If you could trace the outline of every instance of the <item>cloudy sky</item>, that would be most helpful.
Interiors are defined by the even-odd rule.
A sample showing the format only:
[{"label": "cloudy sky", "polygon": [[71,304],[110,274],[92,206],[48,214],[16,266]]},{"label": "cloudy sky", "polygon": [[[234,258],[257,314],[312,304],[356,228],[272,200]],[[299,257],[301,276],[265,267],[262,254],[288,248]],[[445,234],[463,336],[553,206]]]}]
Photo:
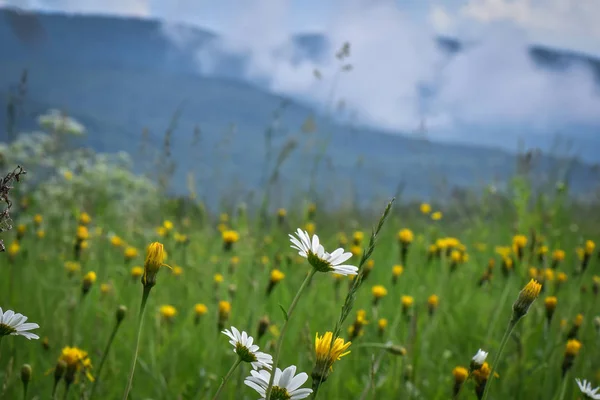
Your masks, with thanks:
[{"label": "cloudy sky", "polygon": [[[246,74],[248,79],[265,82],[271,91],[302,98],[327,107],[334,84],[336,96],[358,113],[357,119],[386,129],[412,131],[425,119],[432,136],[453,140],[459,126],[492,126],[509,121],[517,126],[535,127],[538,131],[553,134],[575,123],[600,125],[600,91],[589,68],[576,66],[565,72],[542,71],[533,64],[527,53],[527,46],[532,43],[573,50],[600,57],[600,0],[243,0],[0,0],[0,4],[30,9],[76,13],[95,13],[160,19],[164,21],[164,33],[179,45],[186,45],[179,23],[207,28],[222,34],[222,46],[214,52],[194,48],[206,74],[210,74],[211,61],[224,52],[242,54],[250,60]],[[336,46],[348,41],[352,44],[351,61],[353,68],[347,78],[336,82],[337,60],[291,62],[291,35],[301,32],[320,32]],[[437,34],[449,35],[477,45],[447,63],[443,63],[432,39]],[[425,106],[417,90],[425,83],[437,86],[435,97]],[[314,81],[314,69],[321,71],[327,84]]]},{"label": "cloudy sky", "polygon": [[[531,40],[579,50],[600,55],[600,24],[596,22],[600,14],[600,1],[592,0],[396,0],[394,5],[415,23],[428,24],[438,31],[446,33],[463,34],[476,31],[480,26],[499,22],[509,24],[523,29]],[[0,5],[9,5],[30,9],[79,13],[97,13],[155,18],[196,24],[224,33],[245,14],[269,19],[269,15],[277,15],[292,32],[317,31],[326,31],[348,4],[357,3],[353,0],[221,0],[217,2],[205,0],[0,0]],[[384,0],[363,1],[375,8],[382,3],[391,3]]]}]

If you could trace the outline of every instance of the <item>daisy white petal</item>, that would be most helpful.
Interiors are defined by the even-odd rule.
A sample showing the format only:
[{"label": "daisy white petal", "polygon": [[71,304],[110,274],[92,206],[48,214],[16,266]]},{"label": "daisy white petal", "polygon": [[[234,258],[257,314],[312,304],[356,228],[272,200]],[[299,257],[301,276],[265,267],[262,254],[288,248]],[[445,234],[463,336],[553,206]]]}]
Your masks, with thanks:
[{"label": "daisy white petal", "polygon": [[343,248],[339,248],[333,251],[333,253],[328,253],[320,242],[319,236],[315,235],[311,236],[305,231],[298,229],[296,232],[296,237],[289,235],[292,248],[299,251],[299,255],[307,259],[314,269],[321,272],[333,272],[345,275],[356,275],[358,272],[358,268],[350,265],[341,265],[345,262],[353,255],[349,252],[344,252]]},{"label": "daisy white petal", "polygon": [[582,381],[576,378],[576,382],[581,392],[586,398],[595,400],[599,400],[600,398],[600,394],[596,393],[600,390],[600,387],[595,387],[597,388],[593,389],[592,388],[591,382],[584,380]]},{"label": "daisy white petal", "polygon": [[234,351],[242,361],[250,363],[254,369],[260,369],[264,368],[271,369],[273,360],[271,355],[259,351],[259,346],[253,344],[254,339],[244,331],[241,332],[236,328],[232,326],[230,330],[226,329],[221,332],[233,340],[228,341],[234,347]]},{"label": "daisy white petal", "polygon": [[[305,373],[301,373],[295,376],[296,367],[292,365],[283,371],[278,368],[276,369],[271,394],[271,398],[277,400],[299,400],[308,397],[313,391],[307,388],[300,388],[307,380],[309,376]],[[271,375],[271,372],[264,370],[259,372],[251,371],[251,375],[244,380],[245,384],[253,389],[260,395],[262,399],[266,398],[266,392]]]},{"label": "daisy white petal", "polygon": [[22,336],[30,340],[33,339],[39,339],[39,336],[28,331],[39,328],[39,325],[35,323],[27,323],[28,317],[10,310],[3,312],[0,307],[0,336],[11,335]]}]

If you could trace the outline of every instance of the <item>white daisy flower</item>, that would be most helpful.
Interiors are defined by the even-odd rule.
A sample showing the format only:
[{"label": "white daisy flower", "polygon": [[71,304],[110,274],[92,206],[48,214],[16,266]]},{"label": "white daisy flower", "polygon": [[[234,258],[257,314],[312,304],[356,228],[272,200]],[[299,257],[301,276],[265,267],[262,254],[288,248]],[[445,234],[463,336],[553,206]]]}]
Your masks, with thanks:
[{"label": "white daisy flower", "polygon": [[600,387],[595,387],[597,388],[593,389],[592,388],[591,382],[589,382],[585,380],[582,381],[576,378],[576,382],[582,394],[584,394],[587,398],[591,399],[598,400],[600,399],[600,393],[596,393],[600,390]]},{"label": "white daisy flower", "polygon": [[471,363],[471,369],[473,370],[477,370],[481,368],[485,362],[486,359],[488,355],[488,352],[486,352],[481,349],[479,349],[475,355],[473,357]]},{"label": "white daisy flower", "polygon": [[291,247],[299,251],[299,255],[307,259],[312,266],[318,271],[323,272],[333,272],[342,275],[357,275],[359,269],[355,266],[342,264],[352,256],[351,252],[346,252],[341,248],[336,249],[333,253],[328,253],[320,243],[317,235],[313,235],[311,240],[309,233],[298,228],[296,234],[297,238],[290,234]]},{"label": "white daisy flower", "polygon": [[222,333],[226,335],[231,339],[229,342],[234,348],[234,352],[239,356],[242,361],[251,363],[252,367],[256,369],[264,368],[271,369],[273,360],[271,355],[258,351],[259,346],[253,344],[253,337],[248,335],[244,330],[240,333],[238,329],[232,326],[231,330],[225,329]]},{"label": "white daisy flower", "polygon": [[[299,388],[308,380],[308,375],[303,372],[295,376],[296,366],[293,365],[282,371],[276,367],[275,375],[271,392],[271,400],[294,400],[303,399],[309,396],[314,390],[306,388]],[[266,399],[266,391],[269,385],[269,381],[271,377],[271,372],[264,370],[259,371],[251,371],[251,375],[244,380],[244,383],[258,392],[262,399]]]},{"label": "white daisy flower", "polygon": [[26,323],[28,317],[10,310],[3,312],[2,308],[0,308],[0,337],[8,335],[18,335],[23,336],[28,339],[39,339],[39,336],[27,331],[39,328],[39,325],[35,323]]}]

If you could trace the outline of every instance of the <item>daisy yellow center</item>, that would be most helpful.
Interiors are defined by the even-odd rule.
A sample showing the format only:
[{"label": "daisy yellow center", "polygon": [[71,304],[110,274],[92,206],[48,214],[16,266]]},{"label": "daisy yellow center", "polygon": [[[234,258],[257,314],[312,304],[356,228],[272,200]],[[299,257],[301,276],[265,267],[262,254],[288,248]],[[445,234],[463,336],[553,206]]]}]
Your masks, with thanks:
[{"label": "daisy yellow center", "polygon": [[16,330],[12,327],[8,325],[0,323],[0,337],[4,336],[9,335],[16,332]]},{"label": "daisy yellow center", "polygon": [[271,395],[271,399],[276,400],[290,400],[291,398],[290,394],[288,393],[287,389],[279,387],[280,386],[273,386],[272,388]]},{"label": "daisy yellow center", "polygon": [[322,272],[328,272],[332,270],[334,270],[333,269],[330,263],[322,259],[315,254],[311,251],[309,251],[308,254],[307,258],[309,262],[317,271]]},{"label": "daisy yellow center", "polygon": [[255,355],[245,346],[238,342],[236,344],[236,350],[235,348],[236,353],[242,361],[247,362],[253,362],[257,361],[257,359]]}]

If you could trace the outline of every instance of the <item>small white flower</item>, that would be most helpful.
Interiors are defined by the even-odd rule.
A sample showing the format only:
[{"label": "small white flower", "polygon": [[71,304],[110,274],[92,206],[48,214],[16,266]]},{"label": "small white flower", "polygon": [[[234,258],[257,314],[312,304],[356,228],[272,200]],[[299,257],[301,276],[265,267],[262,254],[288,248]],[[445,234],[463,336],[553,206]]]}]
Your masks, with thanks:
[{"label": "small white flower", "polygon": [[226,335],[231,339],[229,342],[234,348],[234,352],[239,356],[242,361],[246,362],[250,362],[253,368],[256,369],[264,368],[271,369],[273,360],[271,355],[258,351],[259,346],[253,344],[253,337],[248,335],[244,330],[240,333],[238,329],[232,326],[231,330],[225,329],[222,333]]},{"label": "small white flower", "polygon": [[[275,375],[271,392],[271,400],[296,400],[303,399],[309,396],[314,390],[306,388],[299,388],[308,380],[308,375],[303,372],[295,376],[296,366],[293,365],[282,371],[276,367]],[[271,377],[271,372],[264,370],[258,371],[251,371],[251,375],[244,380],[244,383],[258,392],[262,399],[266,399],[266,391],[269,385],[269,381]]]},{"label": "small white flower", "polygon": [[299,255],[308,259],[309,263],[317,270],[321,272],[333,272],[342,275],[357,275],[359,269],[355,266],[349,265],[341,265],[352,256],[352,253],[346,252],[341,248],[336,249],[333,253],[326,252],[320,243],[317,235],[313,235],[311,240],[309,233],[298,228],[296,234],[297,238],[290,234],[291,247],[299,251]]},{"label": "small white flower", "polygon": [[599,400],[600,398],[600,393],[596,393],[600,390],[600,387],[596,387],[595,389],[592,389],[591,382],[589,382],[585,380],[582,381],[576,378],[576,382],[582,394],[584,394],[587,398],[595,400]]},{"label": "small white flower", "polygon": [[488,352],[486,352],[481,349],[479,349],[477,353],[473,356],[471,366],[472,364],[472,369],[478,369],[482,367],[488,355]]},{"label": "small white flower", "polygon": [[39,328],[39,325],[35,323],[26,323],[28,317],[10,310],[8,310],[4,313],[1,307],[0,310],[0,336],[13,335],[18,335],[23,336],[28,339],[39,339],[39,336],[27,331]]}]

